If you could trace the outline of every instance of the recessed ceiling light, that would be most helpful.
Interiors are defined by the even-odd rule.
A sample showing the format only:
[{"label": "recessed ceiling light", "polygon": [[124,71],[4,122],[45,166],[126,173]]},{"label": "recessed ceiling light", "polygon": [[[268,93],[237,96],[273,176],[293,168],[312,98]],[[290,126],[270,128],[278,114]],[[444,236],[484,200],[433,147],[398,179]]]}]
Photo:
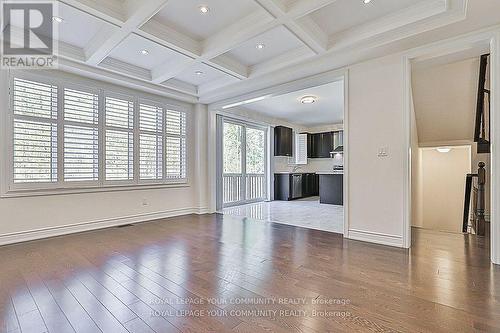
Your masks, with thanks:
[{"label": "recessed ceiling light", "polygon": [[301,98],[300,101],[303,104],[312,104],[316,102],[317,98],[316,96],[305,96]]},{"label": "recessed ceiling light", "polygon": [[149,51],[145,49],[144,49],[139,52],[143,55],[148,55],[149,53]]},{"label": "recessed ceiling light", "polygon": [[447,147],[440,147],[436,148],[437,151],[441,153],[447,153],[451,151],[451,148]]},{"label": "recessed ceiling light", "polygon": [[210,12],[210,8],[208,6],[204,5],[200,5],[199,7],[199,11],[203,14],[208,14]]},{"label": "recessed ceiling light", "polygon": [[53,16],[52,19],[54,22],[59,23],[65,22],[64,21],[64,19],[60,17],[56,16]]},{"label": "recessed ceiling light", "polygon": [[367,4],[371,2],[373,0],[363,0],[364,4]]},{"label": "recessed ceiling light", "polygon": [[201,71],[196,71],[195,74],[199,76],[203,75],[204,73]]},{"label": "recessed ceiling light", "polygon": [[265,44],[261,43],[258,43],[256,46],[257,49],[260,50],[264,49],[265,48]]}]

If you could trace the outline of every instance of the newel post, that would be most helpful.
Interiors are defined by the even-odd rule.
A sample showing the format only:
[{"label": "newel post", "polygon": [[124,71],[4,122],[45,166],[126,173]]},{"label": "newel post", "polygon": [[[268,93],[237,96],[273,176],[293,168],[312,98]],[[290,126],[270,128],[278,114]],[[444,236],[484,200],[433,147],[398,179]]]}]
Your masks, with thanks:
[{"label": "newel post", "polygon": [[485,163],[480,161],[478,172],[478,186],[477,209],[477,228],[476,233],[480,236],[485,236],[485,192],[486,176]]}]

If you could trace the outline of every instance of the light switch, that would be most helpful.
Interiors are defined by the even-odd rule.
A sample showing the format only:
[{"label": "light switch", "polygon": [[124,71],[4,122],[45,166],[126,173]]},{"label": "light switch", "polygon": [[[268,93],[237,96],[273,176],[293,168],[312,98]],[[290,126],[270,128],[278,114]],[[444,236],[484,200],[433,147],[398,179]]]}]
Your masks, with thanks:
[{"label": "light switch", "polygon": [[380,147],[378,151],[378,157],[383,158],[388,156],[388,151],[387,147]]}]

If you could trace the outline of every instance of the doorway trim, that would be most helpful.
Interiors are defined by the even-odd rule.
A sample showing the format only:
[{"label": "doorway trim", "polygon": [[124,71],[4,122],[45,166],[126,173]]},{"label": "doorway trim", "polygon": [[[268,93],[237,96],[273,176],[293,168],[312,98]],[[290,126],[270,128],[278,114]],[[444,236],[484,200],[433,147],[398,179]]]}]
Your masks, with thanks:
[{"label": "doorway trim", "polygon": [[403,65],[403,84],[404,94],[403,117],[404,121],[403,126],[405,132],[404,145],[407,156],[404,161],[405,178],[404,189],[403,243],[405,248],[409,248],[411,244],[411,217],[412,208],[411,194],[412,190],[411,183],[411,99],[412,61],[426,59],[430,59],[486,45],[490,47],[491,90],[494,92],[491,96],[491,129],[491,213],[490,221],[491,233],[491,261],[496,264],[500,264],[500,218],[499,214],[500,202],[500,143],[500,136],[495,133],[500,130],[500,29],[496,27],[434,43],[405,52],[402,57]]},{"label": "doorway trim", "polygon": [[[341,68],[278,85],[239,96],[208,105],[209,139],[208,163],[209,189],[209,213],[216,213],[217,183],[216,179],[217,173],[216,135],[217,119],[217,115],[222,115],[262,125],[266,125],[271,128],[279,123],[271,124],[265,123],[255,118],[250,114],[246,115],[231,113],[230,109],[224,110],[222,107],[226,105],[258,98],[263,96],[270,97],[284,94],[295,91],[344,80],[344,122],[343,126],[344,136],[344,147],[348,147],[344,152],[344,175],[343,179],[344,187],[344,209],[343,234],[345,238],[349,238],[349,115],[349,72],[347,68]],[[269,186],[268,196],[272,199],[272,177],[268,177]],[[272,148],[273,143],[272,131],[268,130],[268,143]],[[273,159],[269,157],[268,162],[268,170],[272,170]],[[271,155],[272,149],[267,150]]]}]

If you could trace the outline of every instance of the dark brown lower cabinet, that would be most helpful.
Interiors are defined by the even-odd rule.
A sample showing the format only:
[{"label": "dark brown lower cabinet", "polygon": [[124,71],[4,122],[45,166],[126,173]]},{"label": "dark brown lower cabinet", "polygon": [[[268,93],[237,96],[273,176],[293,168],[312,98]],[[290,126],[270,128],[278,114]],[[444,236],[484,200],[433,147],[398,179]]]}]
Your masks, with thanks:
[{"label": "dark brown lower cabinet", "polygon": [[274,200],[282,200],[286,201],[320,195],[319,194],[319,175],[312,173],[294,173],[290,174],[286,173],[287,174],[275,174],[274,179]]},{"label": "dark brown lower cabinet", "polygon": [[319,186],[320,203],[325,204],[339,205],[343,205],[343,174],[323,174],[318,177],[320,177],[320,188]]}]

